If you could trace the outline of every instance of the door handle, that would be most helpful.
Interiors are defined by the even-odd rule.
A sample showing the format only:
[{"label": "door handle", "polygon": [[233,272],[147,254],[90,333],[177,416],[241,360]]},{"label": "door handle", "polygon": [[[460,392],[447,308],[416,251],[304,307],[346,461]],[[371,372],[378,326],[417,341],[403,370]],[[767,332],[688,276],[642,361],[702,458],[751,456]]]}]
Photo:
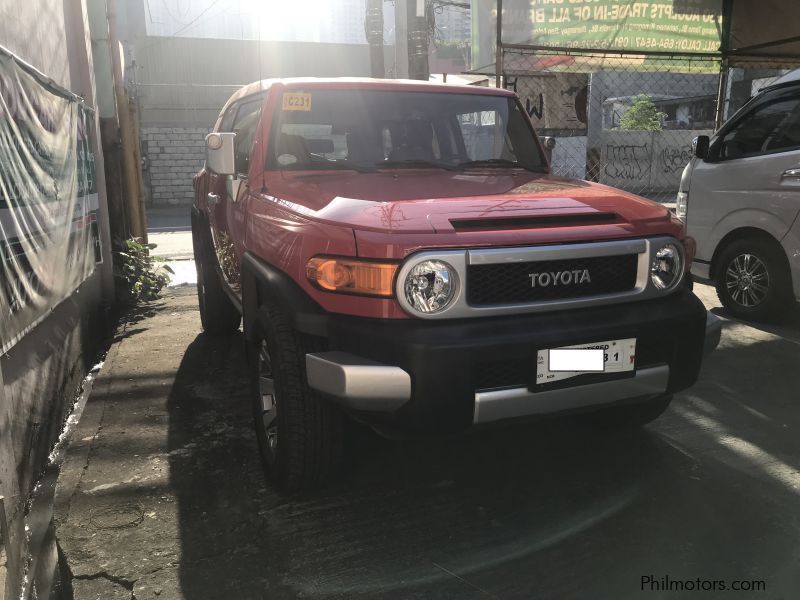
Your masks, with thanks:
[{"label": "door handle", "polygon": [[800,179],[800,168],[793,168],[785,170],[780,177],[783,179],[791,178],[792,179]]},{"label": "door handle", "polygon": [[209,206],[209,207],[213,207],[217,204],[219,203],[220,199],[218,195],[214,193],[208,193],[207,196],[207,202]]}]

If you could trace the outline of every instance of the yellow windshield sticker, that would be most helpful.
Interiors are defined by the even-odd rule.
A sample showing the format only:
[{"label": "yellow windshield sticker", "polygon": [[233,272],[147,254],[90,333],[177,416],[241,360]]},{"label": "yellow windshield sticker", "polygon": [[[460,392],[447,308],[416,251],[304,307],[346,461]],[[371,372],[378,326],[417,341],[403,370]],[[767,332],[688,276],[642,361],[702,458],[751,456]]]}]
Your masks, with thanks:
[{"label": "yellow windshield sticker", "polygon": [[284,93],[282,103],[282,111],[311,111],[311,93]]}]

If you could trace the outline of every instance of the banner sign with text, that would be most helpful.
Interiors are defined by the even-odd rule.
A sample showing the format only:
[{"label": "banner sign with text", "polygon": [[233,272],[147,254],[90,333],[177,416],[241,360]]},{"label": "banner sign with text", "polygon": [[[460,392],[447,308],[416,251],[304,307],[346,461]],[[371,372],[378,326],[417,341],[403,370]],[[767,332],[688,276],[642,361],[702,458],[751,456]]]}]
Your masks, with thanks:
[{"label": "banner sign with text", "polygon": [[93,124],[92,113],[82,102],[48,83],[42,76],[5,53],[0,53],[0,354],[4,353],[19,340],[22,335],[76,290],[92,273],[99,258],[97,228],[98,197],[96,187],[94,157],[90,148],[90,128]]},{"label": "banner sign with text", "polygon": [[[507,44],[521,44],[540,47],[594,51],[598,53],[620,51],[646,54],[650,52],[668,53],[673,52],[707,54],[710,58],[717,56],[720,50],[722,31],[722,0],[503,0],[503,20],[502,43]],[[494,55],[496,19],[496,0],[471,0],[472,23],[472,69],[484,72],[495,63]]]}]

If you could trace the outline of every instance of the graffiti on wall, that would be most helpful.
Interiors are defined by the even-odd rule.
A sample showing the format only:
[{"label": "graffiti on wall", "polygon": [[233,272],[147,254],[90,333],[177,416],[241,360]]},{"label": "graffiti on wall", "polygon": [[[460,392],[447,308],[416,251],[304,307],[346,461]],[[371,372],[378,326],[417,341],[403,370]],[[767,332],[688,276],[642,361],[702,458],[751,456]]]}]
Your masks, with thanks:
[{"label": "graffiti on wall", "polygon": [[697,135],[711,135],[709,130],[663,130],[659,131],[611,130],[602,130],[599,141],[600,159],[600,182],[605,184],[640,193],[647,190],[666,192],[677,191],[682,171],[692,156],[691,143]]},{"label": "graffiti on wall", "polygon": [[665,147],[661,149],[658,157],[658,168],[664,173],[670,174],[682,171],[692,157],[691,144],[687,147]]},{"label": "graffiti on wall", "polygon": [[632,181],[640,181],[649,174],[650,164],[650,149],[649,144],[607,144],[605,150],[606,161],[604,167],[604,174],[613,179],[622,179]]}]

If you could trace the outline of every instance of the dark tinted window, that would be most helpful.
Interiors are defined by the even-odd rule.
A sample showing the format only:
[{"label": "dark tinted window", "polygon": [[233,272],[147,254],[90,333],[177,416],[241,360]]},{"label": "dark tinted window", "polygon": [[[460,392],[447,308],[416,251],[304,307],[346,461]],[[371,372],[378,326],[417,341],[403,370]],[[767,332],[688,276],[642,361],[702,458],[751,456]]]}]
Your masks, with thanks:
[{"label": "dark tinted window", "polygon": [[493,165],[541,170],[546,166],[532,131],[515,100],[504,96],[472,94],[358,90],[310,90],[284,92],[274,127],[268,160],[268,169],[396,168],[417,167],[421,163],[450,169],[471,168],[471,163],[488,161]]},{"label": "dark tinted window", "polygon": [[235,116],[237,108],[237,105],[233,105],[228,109],[223,117],[222,121],[219,128],[219,132],[233,132],[233,120]]},{"label": "dark tinted window", "polygon": [[719,147],[719,158],[724,159],[732,159],[784,151],[800,148],[800,90],[796,89],[786,90],[775,90],[766,94],[761,102],[757,104],[722,137]]},{"label": "dark tinted window", "polygon": [[263,98],[260,97],[255,99],[243,102],[238,107],[232,129],[236,136],[234,147],[235,163],[235,167],[237,174],[244,175],[248,174],[250,156],[261,113],[263,102]]}]

